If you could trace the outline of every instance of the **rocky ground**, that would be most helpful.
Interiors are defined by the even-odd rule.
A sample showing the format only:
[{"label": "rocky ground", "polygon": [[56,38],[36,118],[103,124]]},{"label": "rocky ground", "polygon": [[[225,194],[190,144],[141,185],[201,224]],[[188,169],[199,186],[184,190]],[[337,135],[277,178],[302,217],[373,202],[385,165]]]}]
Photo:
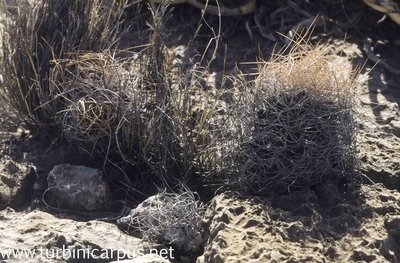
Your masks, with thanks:
[{"label": "rocky ground", "polygon": [[[203,222],[204,253],[198,257],[178,254],[168,260],[156,255],[139,256],[130,262],[282,262],[400,262],[400,76],[389,72],[388,69],[369,61],[360,74],[357,102],[359,128],[357,137],[363,184],[359,187],[329,185],[306,189],[286,195],[277,195],[272,192],[268,197],[243,196],[232,192],[218,194],[208,203]],[[24,129],[9,109],[4,108],[0,121],[0,249],[50,249],[66,247],[70,249],[88,248],[108,252],[111,257],[107,259],[91,259],[86,261],[45,259],[49,262],[109,262],[128,258],[115,252],[116,249],[133,250],[143,250],[145,255],[153,250],[169,249],[160,245],[147,242],[127,234],[116,226],[116,219],[128,213],[118,204],[110,204],[109,213],[86,214],[54,209],[45,199],[43,193],[47,188],[46,181],[49,173],[56,164],[72,164],[98,168],[103,166],[65,146],[60,146],[57,140],[49,141],[45,134],[33,135]],[[368,25],[369,29],[362,28],[350,29],[347,42],[338,36],[335,41],[337,48],[342,50],[347,63],[362,65],[368,58],[363,48],[364,40],[371,36],[378,44],[376,51],[382,59],[395,68],[400,69],[400,30],[390,20],[376,25],[379,15],[372,11],[367,11],[368,19],[361,22],[359,27]],[[232,47],[227,53],[225,63],[222,58],[212,65],[214,73],[209,77],[217,83],[223,67],[226,72],[233,71],[237,60],[241,62],[254,61],[260,43],[270,43],[255,32],[252,40],[244,26],[237,33],[225,36],[221,45]],[[171,52],[176,55],[177,64],[185,65],[189,59],[201,53],[206,39],[201,37],[190,48],[186,48],[188,38],[186,32],[194,26],[190,22],[174,27],[173,22],[182,21],[182,17],[175,17],[168,28],[170,37],[167,42]],[[7,256],[0,254],[0,262],[28,262]],[[273,44],[263,44],[260,49],[269,54]],[[43,257],[37,256],[29,262],[44,262]],[[178,7],[175,13],[181,15],[185,7]],[[248,65],[243,65],[241,70],[250,70]],[[224,48],[218,50],[223,56]],[[130,38],[137,33],[132,32]]]},{"label": "rocky ground", "polygon": [[[126,254],[134,249],[142,249],[148,253],[153,249],[160,249],[159,245],[146,243],[140,239],[124,234],[113,224],[97,221],[92,221],[80,222],[69,219],[59,218],[51,214],[36,210],[29,212],[17,212],[10,208],[0,211],[0,216],[1,222],[0,226],[1,248],[16,248],[20,250],[32,251],[36,249],[36,254],[34,258],[9,259],[5,258],[4,262],[85,262],[84,260],[80,261],[69,259],[67,253],[64,260],[54,256],[56,249],[60,249],[67,248],[71,251],[88,248],[91,250],[96,249],[98,257],[103,253],[107,253],[109,256],[107,260],[101,259],[96,259],[86,260],[86,262],[108,262],[126,259]],[[139,258],[134,262],[166,262],[154,253],[153,257],[136,256]],[[45,252],[41,252],[41,248],[49,250]]]},{"label": "rocky ground", "polygon": [[211,203],[205,219],[208,227],[205,253],[197,262],[398,262],[399,258],[398,227],[400,223],[399,210],[399,192],[387,190],[382,184],[372,186],[363,186],[359,189],[340,189],[332,185],[314,189],[308,189],[285,196],[273,196],[265,199],[253,197],[239,197],[234,195],[224,194],[216,197]]}]

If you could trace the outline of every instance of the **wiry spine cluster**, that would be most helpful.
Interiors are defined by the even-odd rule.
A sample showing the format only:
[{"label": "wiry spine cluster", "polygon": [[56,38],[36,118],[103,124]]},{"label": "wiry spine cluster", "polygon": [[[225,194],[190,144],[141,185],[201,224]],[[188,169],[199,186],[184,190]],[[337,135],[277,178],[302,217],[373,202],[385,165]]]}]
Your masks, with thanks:
[{"label": "wiry spine cluster", "polygon": [[219,157],[224,168],[219,171],[227,184],[251,193],[264,194],[271,190],[286,191],[330,181],[335,183],[352,178],[357,164],[355,154],[354,90],[354,73],[347,63],[339,63],[338,58],[331,50],[329,46],[318,46],[314,47],[302,42],[298,44],[285,55],[279,53],[268,62],[261,63],[256,81],[248,83],[242,89],[240,99],[233,108],[231,132],[221,136],[221,141],[228,141],[233,147],[228,154]]},{"label": "wiry spine cluster", "polygon": [[174,247],[184,251],[198,252],[203,241],[202,234],[201,219],[205,210],[203,205],[191,191],[184,191],[180,193],[170,193],[162,192],[155,196],[150,197],[136,208],[132,210],[129,216],[119,220],[128,224],[128,230],[137,233],[145,240],[174,246]]}]

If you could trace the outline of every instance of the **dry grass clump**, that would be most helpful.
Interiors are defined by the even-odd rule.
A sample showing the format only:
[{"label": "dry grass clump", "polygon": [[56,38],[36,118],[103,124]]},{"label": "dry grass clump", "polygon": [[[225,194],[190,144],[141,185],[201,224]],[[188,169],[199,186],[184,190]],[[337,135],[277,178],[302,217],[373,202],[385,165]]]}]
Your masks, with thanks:
[{"label": "dry grass clump", "polygon": [[114,54],[109,51],[105,51],[101,53],[71,53],[69,58],[60,59],[53,61],[55,65],[51,71],[50,76],[50,90],[59,97],[59,101],[63,103],[62,110],[57,113],[64,137],[71,143],[86,145],[104,155],[108,150],[101,148],[116,140],[109,141],[114,137],[121,115],[128,107],[133,99],[138,99],[135,92],[138,90],[140,72],[135,73],[129,71],[129,67],[133,63],[132,59],[117,58]]},{"label": "dry grass clump", "polygon": [[233,129],[236,135],[229,138],[237,141],[237,145],[223,161],[233,163],[224,173],[228,176],[229,184],[252,193],[265,194],[271,189],[285,191],[326,182],[334,182],[345,181],[352,177],[356,168],[355,147],[354,95],[355,73],[348,64],[341,61],[333,54],[329,45],[321,45],[313,46],[301,41],[285,54],[281,52],[273,56],[269,62],[260,63],[258,76],[254,83],[244,88],[240,104],[235,111],[235,122]]},{"label": "dry grass clump", "polygon": [[35,3],[32,7],[26,2],[19,4],[16,14],[10,12],[6,27],[4,55],[7,59],[4,64],[5,85],[3,95],[26,121],[30,125],[40,125],[44,128],[57,127],[68,141],[94,155],[119,166],[122,163],[136,166],[145,165],[145,170],[167,182],[169,177],[177,178],[186,175],[190,166],[188,162],[187,151],[180,151],[184,147],[178,102],[180,85],[173,89],[171,82],[173,75],[163,43],[163,28],[167,14],[166,5],[161,5],[152,16],[149,44],[137,56],[125,50],[118,51],[116,46],[123,28],[121,19],[127,2],[117,5],[112,1],[101,0],[85,1],[69,0],[63,1],[46,0]]},{"label": "dry grass clump", "polygon": [[188,73],[189,80],[181,86],[185,87],[178,93],[180,99],[177,99],[176,112],[178,112],[179,119],[176,120],[176,125],[180,127],[182,135],[182,142],[189,153],[185,155],[191,157],[191,165],[196,166],[197,172],[207,173],[211,173],[217,163],[215,156],[219,151],[215,149],[223,150],[225,147],[219,139],[221,133],[225,134],[228,120],[229,121],[229,113],[230,95],[232,91],[221,89],[210,88],[205,85],[202,80],[207,77],[207,69],[193,67]]},{"label": "dry grass clump", "polygon": [[169,166],[164,166],[169,160],[169,156],[159,155],[163,151],[172,152],[175,138],[164,125],[173,128],[170,117],[171,107],[169,100],[170,92],[161,93],[164,88],[169,89],[160,83],[156,83],[154,78],[148,75],[148,52],[144,52],[138,56],[125,58],[109,51],[105,51],[101,53],[74,53],[68,58],[55,61],[56,65],[51,72],[50,79],[50,87],[63,103],[63,107],[57,114],[65,138],[71,143],[88,152],[92,155],[100,157],[106,161],[123,161],[129,164],[138,165],[138,161],[149,166],[162,179],[168,171]]},{"label": "dry grass clump", "polygon": [[56,112],[60,111],[60,106],[49,88],[48,75],[52,66],[50,62],[54,59],[63,58],[66,52],[73,52],[79,50],[99,51],[112,48],[116,44],[121,28],[122,7],[114,5],[112,1],[104,0],[81,1],[71,0],[60,1],[56,0],[45,0],[43,1],[20,1],[16,10],[7,13],[3,45],[4,64],[3,69],[4,83],[3,96],[29,125],[41,125],[46,128],[54,124]]},{"label": "dry grass clump", "polygon": [[207,90],[203,92],[201,96],[203,103],[199,105],[201,121],[204,125],[197,127],[196,133],[200,136],[194,140],[196,148],[196,160],[198,165],[201,169],[203,176],[211,178],[214,183],[220,184],[216,180],[219,174],[223,174],[223,178],[233,176],[239,172],[234,169],[238,161],[232,157],[236,155],[239,145],[237,124],[238,120],[236,115],[238,107],[242,101],[242,92],[234,88],[227,89],[222,88],[218,90]]},{"label": "dry grass clump", "polygon": [[64,137],[70,142],[92,154],[119,166],[132,165],[139,168],[142,173],[139,179],[149,178],[153,175],[157,176],[165,186],[173,186],[190,175],[195,154],[190,134],[192,118],[188,99],[190,92],[182,78],[183,74],[172,69],[170,58],[163,45],[163,28],[166,11],[165,6],[161,6],[154,15],[152,25],[152,33],[147,47],[138,53],[130,53],[126,51],[112,52],[108,50],[100,53],[80,52],[75,52],[62,59],[54,60],[54,65],[50,75],[50,92],[56,96],[62,109],[57,113],[57,120],[61,125]]}]

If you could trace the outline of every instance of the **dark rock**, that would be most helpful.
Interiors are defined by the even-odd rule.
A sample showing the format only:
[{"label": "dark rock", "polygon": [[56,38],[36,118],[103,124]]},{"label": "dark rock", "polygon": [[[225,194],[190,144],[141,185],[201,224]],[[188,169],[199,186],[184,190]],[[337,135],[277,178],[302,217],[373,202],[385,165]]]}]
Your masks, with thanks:
[{"label": "dark rock", "polygon": [[104,180],[102,171],[84,166],[77,166],[66,164],[59,165],[56,165],[50,172],[47,178],[48,186],[45,196],[48,203],[53,206],[58,208],[69,209],[80,211],[101,211],[105,209],[107,203],[110,199],[110,190],[105,180]]},{"label": "dark rock", "polygon": [[33,186],[36,179],[36,174],[34,169],[32,166],[25,164],[21,164],[8,159],[3,158],[0,163],[0,209],[4,209],[5,207],[9,206],[15,209],[22,208],[30,202]]}]

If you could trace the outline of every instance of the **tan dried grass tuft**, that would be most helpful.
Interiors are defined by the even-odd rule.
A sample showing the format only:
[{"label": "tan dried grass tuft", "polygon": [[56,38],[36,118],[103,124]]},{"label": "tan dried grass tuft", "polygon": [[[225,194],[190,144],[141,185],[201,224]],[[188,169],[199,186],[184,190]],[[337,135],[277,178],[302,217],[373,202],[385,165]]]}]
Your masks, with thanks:
[{"label": "tan dried grass tuft", "polygon": [[357,74],[348,63],[344,63],[334,52],[332,46],[328,45],[312,45],[304,41],[300,41],[299,43],[295,43],[293,47],[285,55],[285,49],[273,55],[269,61],[261,63],[259,70],[259,74],[255,84],[258,89],[263,88],[264,83],[276,82],[293,89],[298,88],[306,89],[310,92],[322,92],[333,96],[336,94],[342,94],[345,99],[352,97],[355,78]]}]

